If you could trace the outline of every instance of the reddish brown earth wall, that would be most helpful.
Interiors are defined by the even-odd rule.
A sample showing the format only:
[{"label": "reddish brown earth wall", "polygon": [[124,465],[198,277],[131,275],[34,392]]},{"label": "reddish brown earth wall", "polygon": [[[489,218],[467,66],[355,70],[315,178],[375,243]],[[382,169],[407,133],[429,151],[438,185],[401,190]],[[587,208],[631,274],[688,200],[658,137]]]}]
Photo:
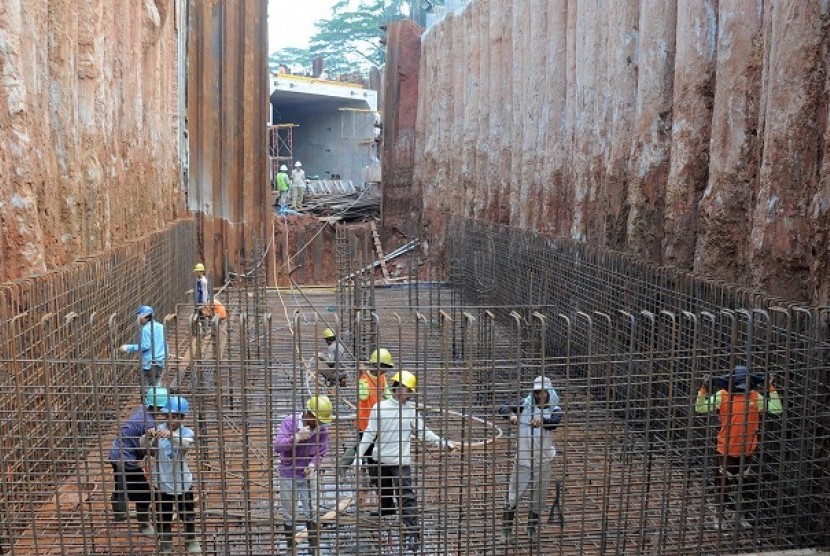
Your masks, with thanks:
[{"label": "reddish brown earth wall", "polygon": [[96,253],[160,228],[185,212],[179,181],[175,19],[173,2],[162,0],[125,1],[89,0],[83,2],[35,0],[3,0],[0,4],[0,178],[0,282],[44,271],[83,256]]},{"label": "reddish brown earth wall", "polygon": [[593,3],[570,0],[476,0],[427,31],[422,38],[414,186],[423,190],[424,224],[427,233],[451,212],[633,252],[651,261],[756,288],[787,299],[821,303],[828,302],[830,248],[828,208],[830,193],[828,70],[830,63],[830,9],[824,1],[701,0],[697,1],[633,0]]}]

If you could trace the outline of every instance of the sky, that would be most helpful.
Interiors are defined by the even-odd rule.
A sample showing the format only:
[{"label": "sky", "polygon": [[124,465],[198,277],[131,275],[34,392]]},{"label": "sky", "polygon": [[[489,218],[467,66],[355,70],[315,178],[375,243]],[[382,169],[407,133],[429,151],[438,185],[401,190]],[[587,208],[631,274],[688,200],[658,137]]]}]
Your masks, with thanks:
[{"label": "sky", "polygon": [[338,0],[269,0],[268,12],[269,53],[288,47],[307,48],[309,39],[315,32],[314,21],[321,19],[328,19],[331,15],[331,8]]}]

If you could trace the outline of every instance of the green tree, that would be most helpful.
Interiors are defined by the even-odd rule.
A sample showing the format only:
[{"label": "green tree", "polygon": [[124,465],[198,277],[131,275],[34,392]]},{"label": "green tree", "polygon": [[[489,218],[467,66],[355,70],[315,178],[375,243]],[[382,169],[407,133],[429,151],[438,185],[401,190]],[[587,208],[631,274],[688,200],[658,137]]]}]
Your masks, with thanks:
[{"label": "green tree", "polygon": [[407,0],[364,0],[355,8],[350,8],[348,0],[341,0],[332,7],[332,18],[316,22],[317,32],[310,40],[310,50],[313,57],[322,56],[330,73],[347,73],[358,69],[367,70],[372,67],[381,67],[385,60],[385,46],[382,42],[385,34],[381,26],[405,17],[403,8],[408,6]]},{"label": "green tree", "polygon": [[[385,61],[384,26],[390,22],[402,19],[412,12],[412,8],[419,9],[425,0],[363,0],[354,8],[351,0],[340,0],[332,8],[332,18],[319,20],[315,24],[317,30],[310,40],[309,49],[286,48],[272,54],[269,61],[275,72],[279,63],[291,66],[299,65],[310,71],[312,59],[322,57],[328,75],[335,75],[359,71],[365,74],[370,68],[382,66]],[[443,0],[433,0],[429,3],[435,6],[444,5]]]},{"label": "green tree", "polygon": [[300,66],[306,66],[310,64],[309,50],[292,47],[288,47],[271,54],[268,60],[269,71],[272,73],[277,73],[281,64],[289,67]]}]

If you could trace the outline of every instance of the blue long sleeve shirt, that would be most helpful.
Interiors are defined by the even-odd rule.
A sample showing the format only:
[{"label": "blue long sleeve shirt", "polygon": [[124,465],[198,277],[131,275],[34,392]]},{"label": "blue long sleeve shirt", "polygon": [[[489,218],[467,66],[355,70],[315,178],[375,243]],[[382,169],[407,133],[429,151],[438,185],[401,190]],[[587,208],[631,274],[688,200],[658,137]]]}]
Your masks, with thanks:
[{"label": "blue long sleeve shirt", "polygon": [[141,437],[146,433],[147,429],[155,426],[153,415],[143,405],[134,410],[128,418],[121,426],[118,434],[112,443],[109,455],[109,462],[122,462],[127,468],[140,468],[145,457],[145,451],[141,444]]},{"label": "blue long sleeve shirt", "polygon": [[126,344],[126,351],[130,353],[140,352],[142,369],[149,370],[153,364],[164,369],[167,355],[167,347],[165,339],[164,325],[158,322],[150,320],[141,327],[140,344]]}]

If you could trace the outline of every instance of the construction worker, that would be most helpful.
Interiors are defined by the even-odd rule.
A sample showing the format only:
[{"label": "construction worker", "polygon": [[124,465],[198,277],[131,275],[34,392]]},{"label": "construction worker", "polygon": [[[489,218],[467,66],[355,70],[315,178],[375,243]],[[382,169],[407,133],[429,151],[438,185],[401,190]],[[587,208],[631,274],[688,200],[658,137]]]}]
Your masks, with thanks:
[{"label": "construction worker", "polygon": [[[391,399],[392,395],[388,387],[385,373],[389,370],[394,368],[394,360],[389,350],[381,348],[373,351],[369,359],[369,365],[361,365],[361,372],[358,382],[358,398],[357,413],[355,424],[357,431],[357,443],[347,449],[338,462],[338,475],[343,479],[355,458],[357,449],[368,423],[370,413],[380,398]],[[365,453],[367,464],[377,464],[372,456],[373,452],[371,445]]]},{"label": "construction worker", "polygon": [[405,528],[405,549],[413,552],[419,550],[421,542],[416,496],[412,486],[411,463],[411,436],[416,436],[426,443],[454,451],[459,446],[456,442],[444,439],[437,435],[426,426],[413,404],[408,401],[417,390],[417,377],[409,371],[399,371],[392,377],[391,386],[392,398],[381,401],[371,410],[353,465],[359,468],[362,464],[362,458],[374,443],[374,459],[378,465],[369,465],[369,471],[377,488],[380,501],[380,515],[392,515],[399,511]]},{"label": "construction worker", "polygon": [[273,441],[274,452],[279,458],[279,483],[280,499],[286,519],[285,530],[290,551],[295,548],[294,537],[295,525],[301,514],[305,519],[309,546],[314,550],[318,548],[317,483],[317,471],[327,451],[329,437],[328,426],[332,420],[332,403],[325,394],[309,397],[303,413],[290,415],[284,418]]},{"label": "construction worker", "polygon": [[115,486],[111,499],[115,520],[120,521],[127,519],[129,501],[136,503],[136,513],[141,533],[151,537],[155,536],[155,531],[150,521],[151,490],[144,473],[143,464],[146,453],[141,444],[141,438],[149,431],[153,431],[161,410],[168,402],[168,391],[164,387],[153,387],[148,389],[144,399],[144,404],[135,409],[121,426],[118,434],[111,445],[108,458],[113,470]]},{"label": "construction worker", "polygon": [[161,553],[170,553],[174,550],[171,528],[172,518],[177,515],[185,530],[186,546],[187,553],[201,553],[201,547],[196,535],[194,498],[192,490],[193,484],[193,476],[187,463],[187,452],[195,445],[195,436],[192,429],[181,425],[189,410],[189,402],[182,396],[170,396],[161,410],[161,416],[156,420],[157,426],[145,432],[141,440],[142,446],[149,449],[154,456],[154,467],[152,475],[158,495],[156,503],[157,513],[157,524],[161,541]]},{"label": "construction worker", "polygon": [[318,352],[318,360],[325,365],[320,368],[320,372],[330,386],[337,382],[342,387],[346,387],[347,381],[348,371],[343,368],[345,353],[345,348],[337,339],[336,334],[330,327],[323,330],[323,338],[327,345],[327,350]]},{"label": "construction worker", "polygon": [[[750,374],[746,366],[738,365],[731,374],[713,379],[706,377],[697,394],[695,411],[700,414],[719,412],[720,428],[717,439],[717,464],[714,478],[717,495],[717,505],[714,518],[715,528],[726,528],[730,524],[725,518],[726,505],[734,512],[734,524],[749,529],[751,525],[745,518],[743,494],[752,492],[754,479],[751,472],[751,464],[758,445],[757,433],[760,423],[760,413],[765,412],[776,415],[781,414],[783,410],[782,403],[771,376],[768,381],[767,396],[761,394],[755,389],[766,381],[763,374]],[[713,395],[709,395],[710,383],[718,389]]]},{"label": "construction worker", "polygon": [[559,398],[548,377],[538,376],[534,380],[532,392],[514,404],[502,405],[498,412],[512,424],[517,425],[518,441],[516,457],[509,481],[507,498],[502,517],[502,540],[506,543],[510,543],[514,540],[513,529],[517,506],[524,493],[530,488],[531,501],[527,524],[528,537],[532,543],[539,543],[540,517],[551,479],[552,461],[556,453],[553,441],[553,432],[561,421],[562,412],[558,405]]},{"label": "construction worker", "polygon": [[136,309],[136,318],[140,331],[139,344],[123,344],[119,350],[124,353],[141,352],[141,377],[142,393],[146,392],[147,388],[160,385],[161,377],[164,371],[166,359],[168,351],[165,336],[164,324],[153,320],[154,312],[153,307],[142,305]]},{"label": "construction worker", "polygon": [[206,270],[204,264],[200,262],[194,265],[193,271],[196,277],[196,283],[193,291],[194,295],[194,312],[196,316],[196,321],[197,325],[204,325],[209,316],[210,310],[211,293],[208,285],[208,281],[205,274]]},{"label": "construction worker", "polygon": [[292,208],[296,210],[302,208],[305,189],[305,173],[302,167],[302,163],[298,160],[294,165],[295,167],[291,175]]},{"label": "construction worker", "polygon": [[278,172],[275,177],[275,189],[279,194],[278,204],[281,210],[284,210],[287,204],[287,200],[290,183],[287,166],[283,164],[280,167]]}]

